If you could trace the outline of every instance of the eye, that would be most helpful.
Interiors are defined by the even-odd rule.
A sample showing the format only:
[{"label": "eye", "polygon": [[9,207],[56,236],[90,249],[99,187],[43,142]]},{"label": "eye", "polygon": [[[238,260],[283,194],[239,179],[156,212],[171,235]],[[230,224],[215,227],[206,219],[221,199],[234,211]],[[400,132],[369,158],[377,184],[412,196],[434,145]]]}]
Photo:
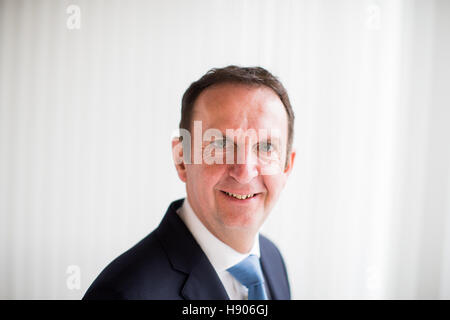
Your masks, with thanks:
[{"label": "eye", "polygon": [[227,144],[225,139],[217,139],[219,140],[214,140],[211,144],[214,148],[221,149],[226,148]]},{"label": "eye", "polygon": [[258,149],[259,147],[259,151],[264,152],[269,152],[273,151],[273,145],[269,142],[263,142],[265,143],[260,143]]}]

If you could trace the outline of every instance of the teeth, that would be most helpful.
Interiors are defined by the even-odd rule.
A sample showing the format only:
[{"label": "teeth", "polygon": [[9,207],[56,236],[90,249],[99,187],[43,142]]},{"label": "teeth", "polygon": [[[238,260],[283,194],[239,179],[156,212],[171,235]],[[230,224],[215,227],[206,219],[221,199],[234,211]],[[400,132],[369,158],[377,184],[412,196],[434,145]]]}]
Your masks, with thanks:
[{"label": "teeth", "polygon": [[226,192],[224,192],[228,195],[241,200],[245,200],[245,199],[253,197],[256,194],[252,194],[242,195]]}]

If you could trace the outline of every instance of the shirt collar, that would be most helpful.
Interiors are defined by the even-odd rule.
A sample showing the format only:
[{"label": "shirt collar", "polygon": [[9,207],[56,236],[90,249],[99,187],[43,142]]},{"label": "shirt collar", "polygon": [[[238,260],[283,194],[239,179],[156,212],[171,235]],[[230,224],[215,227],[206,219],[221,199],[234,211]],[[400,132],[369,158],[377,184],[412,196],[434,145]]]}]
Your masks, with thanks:
[{"label": "shirt collar", "polygon": [[256,235],[253,246],[249,253],[243,254],[235,250],[217,238],[207,229],[199,219],[191,207],[186,197],[182,206],[177,211],[178,214],[190,231],[202,249],[217,272],[222,272],[240,262],[251,254],[253,254],[260,257],[259,238],[259,234]]}]

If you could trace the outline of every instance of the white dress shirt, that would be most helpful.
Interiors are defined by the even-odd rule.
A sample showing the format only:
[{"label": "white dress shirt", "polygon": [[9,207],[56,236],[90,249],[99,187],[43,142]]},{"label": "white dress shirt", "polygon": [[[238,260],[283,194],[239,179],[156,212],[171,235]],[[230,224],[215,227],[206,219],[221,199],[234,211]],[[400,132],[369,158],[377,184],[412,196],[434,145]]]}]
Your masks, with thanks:
[{"label": "white dress shirt", "polygon": [[186,197],[182,206],[176,211],[189,230],[211,263],[218,275],[228,295],[231,300],[244,300],[248,299],[248,289],[232,276],[227,270],[229,268],[240,262],[251,254],[260,257],[259,238],[259,234],[256,235],[253,246],[249,252],[245,254],[240,253],[235,250],[214,236],[203,224],[194,212]]}]

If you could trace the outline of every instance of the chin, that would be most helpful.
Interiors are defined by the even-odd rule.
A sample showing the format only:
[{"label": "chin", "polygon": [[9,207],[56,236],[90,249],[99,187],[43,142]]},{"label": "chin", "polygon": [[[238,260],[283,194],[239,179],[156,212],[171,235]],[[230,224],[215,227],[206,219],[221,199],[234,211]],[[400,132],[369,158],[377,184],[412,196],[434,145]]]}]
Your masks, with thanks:
[{"label": "chin", "polygon": [[222,222],[226,227],[236,229],[256,230],[260,227],[262,223],[260,217],[260,213],[223,213],[221,218]]}]

